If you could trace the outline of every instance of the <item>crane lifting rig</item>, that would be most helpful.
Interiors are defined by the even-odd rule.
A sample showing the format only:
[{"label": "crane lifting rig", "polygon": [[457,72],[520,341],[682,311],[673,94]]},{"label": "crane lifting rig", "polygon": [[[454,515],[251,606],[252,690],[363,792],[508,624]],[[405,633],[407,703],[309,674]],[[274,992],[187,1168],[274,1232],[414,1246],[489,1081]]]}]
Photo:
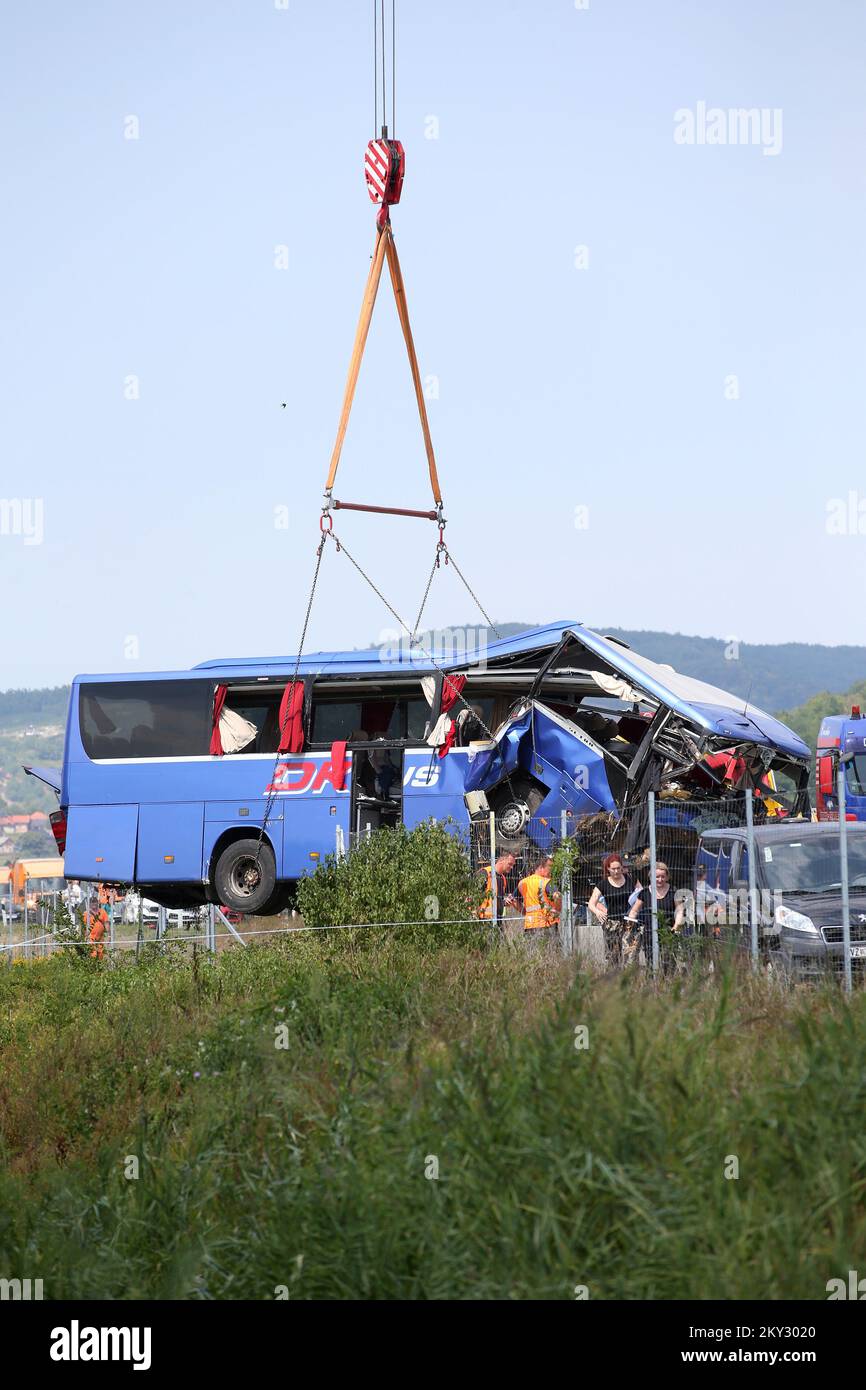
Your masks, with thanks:
[{"label": "crane lifting rig", "polygon": [[[415,645],[420,624],[434,576],[443,561],[455,572],[491,629],[492,622],[446,546],[444,505],[407,304],[406,292],[391,221],[391,208],[400,202],[406,170],[403,144],[389,133],[387,104],[386,19],[385,0],[373,0],[374,99],[374,127],[379,133],[366,144],[364,170],[368,195],[377,208],[375,246],[364,291],[323,498],[316,566],[299,648],[298,662],[303,649],[325,544],[330,538],[382,601]],[[424,442],[433,506],[427,509],[340,500],[333,494],[355,392],[383,268],[386,261],[408,357]],[[414,625],[411,629],[356,561],[334,530],[333,512],[350,511],[431,520],[439,527],[432,568]],[[391,2],[391,116],[393,122],[396,57],[395,2]]]},{"label": "crane lifting rig", "polygon": [[[387,92],[385,2],[374,0],[374,124],[379,127],[379,135],[368,142],[364,158],[364,172],[369,198],[378,206],[375,247],[365,288],[351,356],[336,437],[325,487],[321,526],[323,531],[332,530],[331,510],[351,510],[434,520],[439,525],[439,544],[444,548],[444,514],[441,490],[407,304],[406,292],[390,217],[390,208],[400,202],[405,174],[405,153],[402,143],[390,136],[387,121]],[[431,510],[340,501],[333,497],[333,491],[365,346],[385,260],[388,266],[399,319],[407,351],[423,436],[434,506]],[[394,116],[396,46],[394,4],[391,0],[391,55],[392,121]],[[381,90],[381,125],[379,95]]]}]

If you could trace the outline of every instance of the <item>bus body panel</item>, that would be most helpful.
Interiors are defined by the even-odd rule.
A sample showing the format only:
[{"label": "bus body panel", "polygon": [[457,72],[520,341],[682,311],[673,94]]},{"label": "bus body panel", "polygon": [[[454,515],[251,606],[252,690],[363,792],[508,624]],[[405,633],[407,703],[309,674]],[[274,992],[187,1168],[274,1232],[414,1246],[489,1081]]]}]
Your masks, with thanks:
[{"label": "bus body panel", "polygon": [[347,754],[344,786],[338,789],[335,783],[336,775],[330,752],[320,750],[281,758],[269,768],[265,789],[273,793],[273,804],[267,826],[278,851],[278,878],[292,880],[313,871],[326,855],[337,852],[337,827],[342,831],[343,846],[348,847],[352,760]]},{"label": "bus body panel", "polygon": [[437,750],[428,748],[409,750],[405,753],[403,779],[403,822],[409,830],[431,818],[445,822],[449,829],[457,831],[468,826],[468,815],[464,798],[466,774],[473,756],[472,749],[452,749],[444,758],[440,758]]},{"label": "bus body panel", "polygon": [[80,805],[70,809],[69,823],[64,861],[66,878],[130,883],[134,881],[139,808],[137,804],[112,804],[108,805]]},{"label": "bus body panel", "polygon": [[138,824],[138,840],[135,872],[137,881],[149,883],[184,881],[194,881],[202,878],[202,850],[204,811],[202,803],[154,803],[140,805]]}]

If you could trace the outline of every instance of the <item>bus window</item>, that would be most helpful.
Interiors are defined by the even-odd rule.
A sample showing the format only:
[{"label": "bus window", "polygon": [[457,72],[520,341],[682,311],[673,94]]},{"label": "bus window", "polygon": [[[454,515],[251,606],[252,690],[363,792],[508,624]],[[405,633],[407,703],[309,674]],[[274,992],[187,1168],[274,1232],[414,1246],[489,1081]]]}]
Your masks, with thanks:
[{"label": "bus window", "polygon": [[[312,743],[319,745],[329,745],[335,741],[348,740],[362,729],[369,739],[379,738],[397,740],[406,739],[406,706],[409,701],[387,698],[350,700],[346,701],[315,699],[313,705],[312,728]],[[425,720],[429,714],[425,701],[418,701],[425,706]]]},{"label": "bus window", "polygon": [[406,702],[407,723],[406,738],[413,742],[423,743],[430,718],[430,709],[425,699],[411,699]]},{"label": "bus window", "polygon": [[80,731],[85,752],[91,759],[179,757],[209,754],[214,689],[212,681],[143,681],[80,685]]},{"label": "bus window", "polygon": [[224,709],[235,713],[255,727],[255,732],[248,741],[233,751],[247,753],[276,753],[279,741],[279,708],[282,691],[257,693],[236,692],[229,687]]}]

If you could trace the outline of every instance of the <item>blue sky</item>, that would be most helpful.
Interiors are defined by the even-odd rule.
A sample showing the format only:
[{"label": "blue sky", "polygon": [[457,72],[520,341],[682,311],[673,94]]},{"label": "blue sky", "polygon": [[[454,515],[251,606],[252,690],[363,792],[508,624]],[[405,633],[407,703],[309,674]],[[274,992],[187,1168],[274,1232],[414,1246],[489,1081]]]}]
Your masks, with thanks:
[{"label": "blue sky", "polygon": [[[864,499],[866,11],[853,0],[734,0],[730,3],[542,0],[398,3],[397,134],[408,152],[404,197],[393,218],[422,369],[440,388],[428,404],[455,556],[488,608],[500,620],[576,619],[761,641],[860,642],[866,533],[828,534],[833,499]],[[179,668],[213,656],[294,652],[311,579],[322,493],[375,226],[360,170],[372,123],[371,5],[340,0],[189,0],[35,5],[9,0],[3,9],[0,102],[4,196],[0,360],[0,584],[5,597],[0,688],[63,682],[79,671]],[[426,469],[410,380],[389,287],[383,280],[335,493],[348,499],[426,507]],[[426,522],[342,516],[339,531],[402,613],[413,616],[431,564],[435,529]],[[327,552],[308,646],[366,645],[394,622],[345,561]],[[781,152],[767,156],[760,144],[676,144],[675,113],[698,107],[781,110]],[[472,607],[448,572],[438,575],[427,616],[438,625],[476,620]],[[42,504],[41,544],[27,544],[10,502]],[[288,246],[288,269],[275,268],[275,247]],[[139,139],[124,139],[127,117],[138,118]],[[139,400],[124,398],[128,377],[138,377]]]}]

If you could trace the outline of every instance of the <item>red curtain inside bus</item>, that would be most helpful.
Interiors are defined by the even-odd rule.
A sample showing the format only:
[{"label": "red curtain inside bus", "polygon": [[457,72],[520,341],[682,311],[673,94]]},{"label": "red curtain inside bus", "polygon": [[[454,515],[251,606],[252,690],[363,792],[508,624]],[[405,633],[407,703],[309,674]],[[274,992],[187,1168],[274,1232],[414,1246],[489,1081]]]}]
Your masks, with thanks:
[{"label": "red curtain inside bus", "polygon": [[220,733],[219,722],[226,699],[228,688],[224,685],[218,685],[215,690],[214,697],[212,728],[209,751],[211,755],[222,755],[223,751]]},{"label": "red curtain inside bus", "polygon": [[[441,715],[449,713],[458,700],[466,683],[466,679],[464,675],[445,677],[443,683],[440,710]],[[444,742],[439,749],[439,758],[444,757],[451,747],[455,736],[456,727],[452,719]]]},{"label": "red curtain inside bus", "polygon": [[282,697],[279,712],[280,741],[278,747],[278,754],[302,752],[304,742],[303,723],[303,712],[304,692],[303,681],[287,683]]}]

